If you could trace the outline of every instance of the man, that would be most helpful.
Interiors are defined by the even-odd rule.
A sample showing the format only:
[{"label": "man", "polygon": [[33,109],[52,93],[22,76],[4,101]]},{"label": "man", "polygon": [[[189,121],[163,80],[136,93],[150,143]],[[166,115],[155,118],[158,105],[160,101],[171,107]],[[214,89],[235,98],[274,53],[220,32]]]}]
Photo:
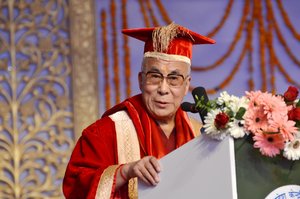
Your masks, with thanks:
[{"label": "man", "polygon": [[192,50],[192,44],[207,44],[214,43],[214,40],[205,37],[173,23],[167,26],[155,28],[131,29],[123,30],[123,33],[145,42],[143,63],[138,78],[141,94],[135,96],[128,99],[109,110],[98,121],[86,128],[76,145],[67,168],[63,184],[63,190],[66,198],[137,198],[137,182],[138,178],[151,186],[159,183],[159,174],[161,170],[158,159],[179,147],[195,137],[199,132],[200,124],[194,120],[190,119],[179,107],[189,88],[191,78],[190,73]]}]

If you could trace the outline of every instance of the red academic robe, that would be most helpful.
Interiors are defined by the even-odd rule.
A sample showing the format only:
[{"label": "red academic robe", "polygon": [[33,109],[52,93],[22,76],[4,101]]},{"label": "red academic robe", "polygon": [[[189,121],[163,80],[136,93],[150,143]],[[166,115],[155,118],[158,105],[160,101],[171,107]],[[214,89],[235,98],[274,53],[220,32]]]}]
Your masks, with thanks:
[{"label": "red academic robe", "polygon": [[[141,95],[137,95],[128,99],[104,113],[101,119],[91,125],[84,130],[75,147],[68,165],[63,182],[63,191],[67,199],[73,199],[95,198],[99,184],[99,181],[106,177],[107,172],[112,172],[113,183],[109,191],[110,198],[128,198],[128,189],[125,184],[120,190],[115,191],[115,176],[117,169],[120,164],[118,160],[117,139],[114,122],[108,116],[120,110],[126,110],[132,121],[137,134],[140,146],[140,154],[141,158],[147,155],[151,155],[160,158],[167,154],[166,147],[165,148],[159,134],[160,129],[156,122],[149,116],[143,103]],[[186,113],[179,109],[176,114],[175,120],[176,120],[175,148],[179,147],[195,137],[195,133],[192,128],[191,123]]]}]

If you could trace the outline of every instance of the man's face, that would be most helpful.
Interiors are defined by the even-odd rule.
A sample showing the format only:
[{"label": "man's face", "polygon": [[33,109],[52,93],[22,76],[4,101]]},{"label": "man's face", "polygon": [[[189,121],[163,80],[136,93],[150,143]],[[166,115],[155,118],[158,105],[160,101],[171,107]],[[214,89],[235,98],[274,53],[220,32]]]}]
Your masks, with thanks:
[{"label": "man's face", "polygon": [[161,59],[151,58],[145,58],[143,67],[142,68],[142,72],[139,73],[139,86],[142,92],[143,99],[146,106],[150,114],[156,119],[162,122],[174,119],[176,111],[179,108],[184,97],[187,94],[191,79],[189,75],[189,68],[190,66],[186,63],[178,61],[166,61]]}]

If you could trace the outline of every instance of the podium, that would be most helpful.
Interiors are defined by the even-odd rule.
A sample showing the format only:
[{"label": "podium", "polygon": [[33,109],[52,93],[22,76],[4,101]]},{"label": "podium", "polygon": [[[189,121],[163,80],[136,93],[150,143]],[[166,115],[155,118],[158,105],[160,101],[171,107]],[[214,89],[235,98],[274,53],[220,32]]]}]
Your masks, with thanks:
[{"label": "podium", "polygon": [[158,198],[170,198],[174,199],[189,198],[202,198],[217,199],[221,198],[228,199],[262,199],[278,187],[286,185],[300,185],[300,161],[290,161],[281,157],[271,158],[261,155],[257,149],[253,148],[253,144],[251,140],[241,139],[234,140],[228,136],[223,141],[214,140],[205,135],[201,135],[161,159],[160,161],[162,168],[160,175],[160,183],[156,186],[148,186],[139,181],[139,198],[143,199]]},{"label": "podium", "polygon": [[232,138],[228,137],[221,142],[210,138],[205,135],[203,135],[192,140],[161,159],[160,162],[162,169],[160,175],[160,181],[156,187],[146,185],[141,181],[139,181],[139,198],[142,199],[165,198],[179,199],[186,198],[210,198],[208,199],[218,198],[237,199],[234,153],[234,146]]}]

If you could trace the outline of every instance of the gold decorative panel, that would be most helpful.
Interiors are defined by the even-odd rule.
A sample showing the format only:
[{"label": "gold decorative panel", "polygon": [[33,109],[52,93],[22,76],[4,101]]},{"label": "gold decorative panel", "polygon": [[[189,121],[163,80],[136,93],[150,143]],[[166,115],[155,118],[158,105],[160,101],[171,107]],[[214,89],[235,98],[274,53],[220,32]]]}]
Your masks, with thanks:
[{"label": "gold decorative panel", "polygon": [[72,0],[70,3],[70,21],[71,41],[73,73],[73,87],[74,119],[74,127],[76,139],[77,139],[85,127],[96,120],[99,116],[98,97],[98,82],[97,61],[96,39],[94,1],[90,0]]},{"label": "gold decorative panel", "polygon": [[11,0],[0,0],[0,132],[0,198],[62,198],[61,185],[67,163],[76,140],[84,127],[96,119],[98,115],[97,79],[95,47],[94,15],[92,1],[42,0],[44,1],[22,0],[17,1]]}]

